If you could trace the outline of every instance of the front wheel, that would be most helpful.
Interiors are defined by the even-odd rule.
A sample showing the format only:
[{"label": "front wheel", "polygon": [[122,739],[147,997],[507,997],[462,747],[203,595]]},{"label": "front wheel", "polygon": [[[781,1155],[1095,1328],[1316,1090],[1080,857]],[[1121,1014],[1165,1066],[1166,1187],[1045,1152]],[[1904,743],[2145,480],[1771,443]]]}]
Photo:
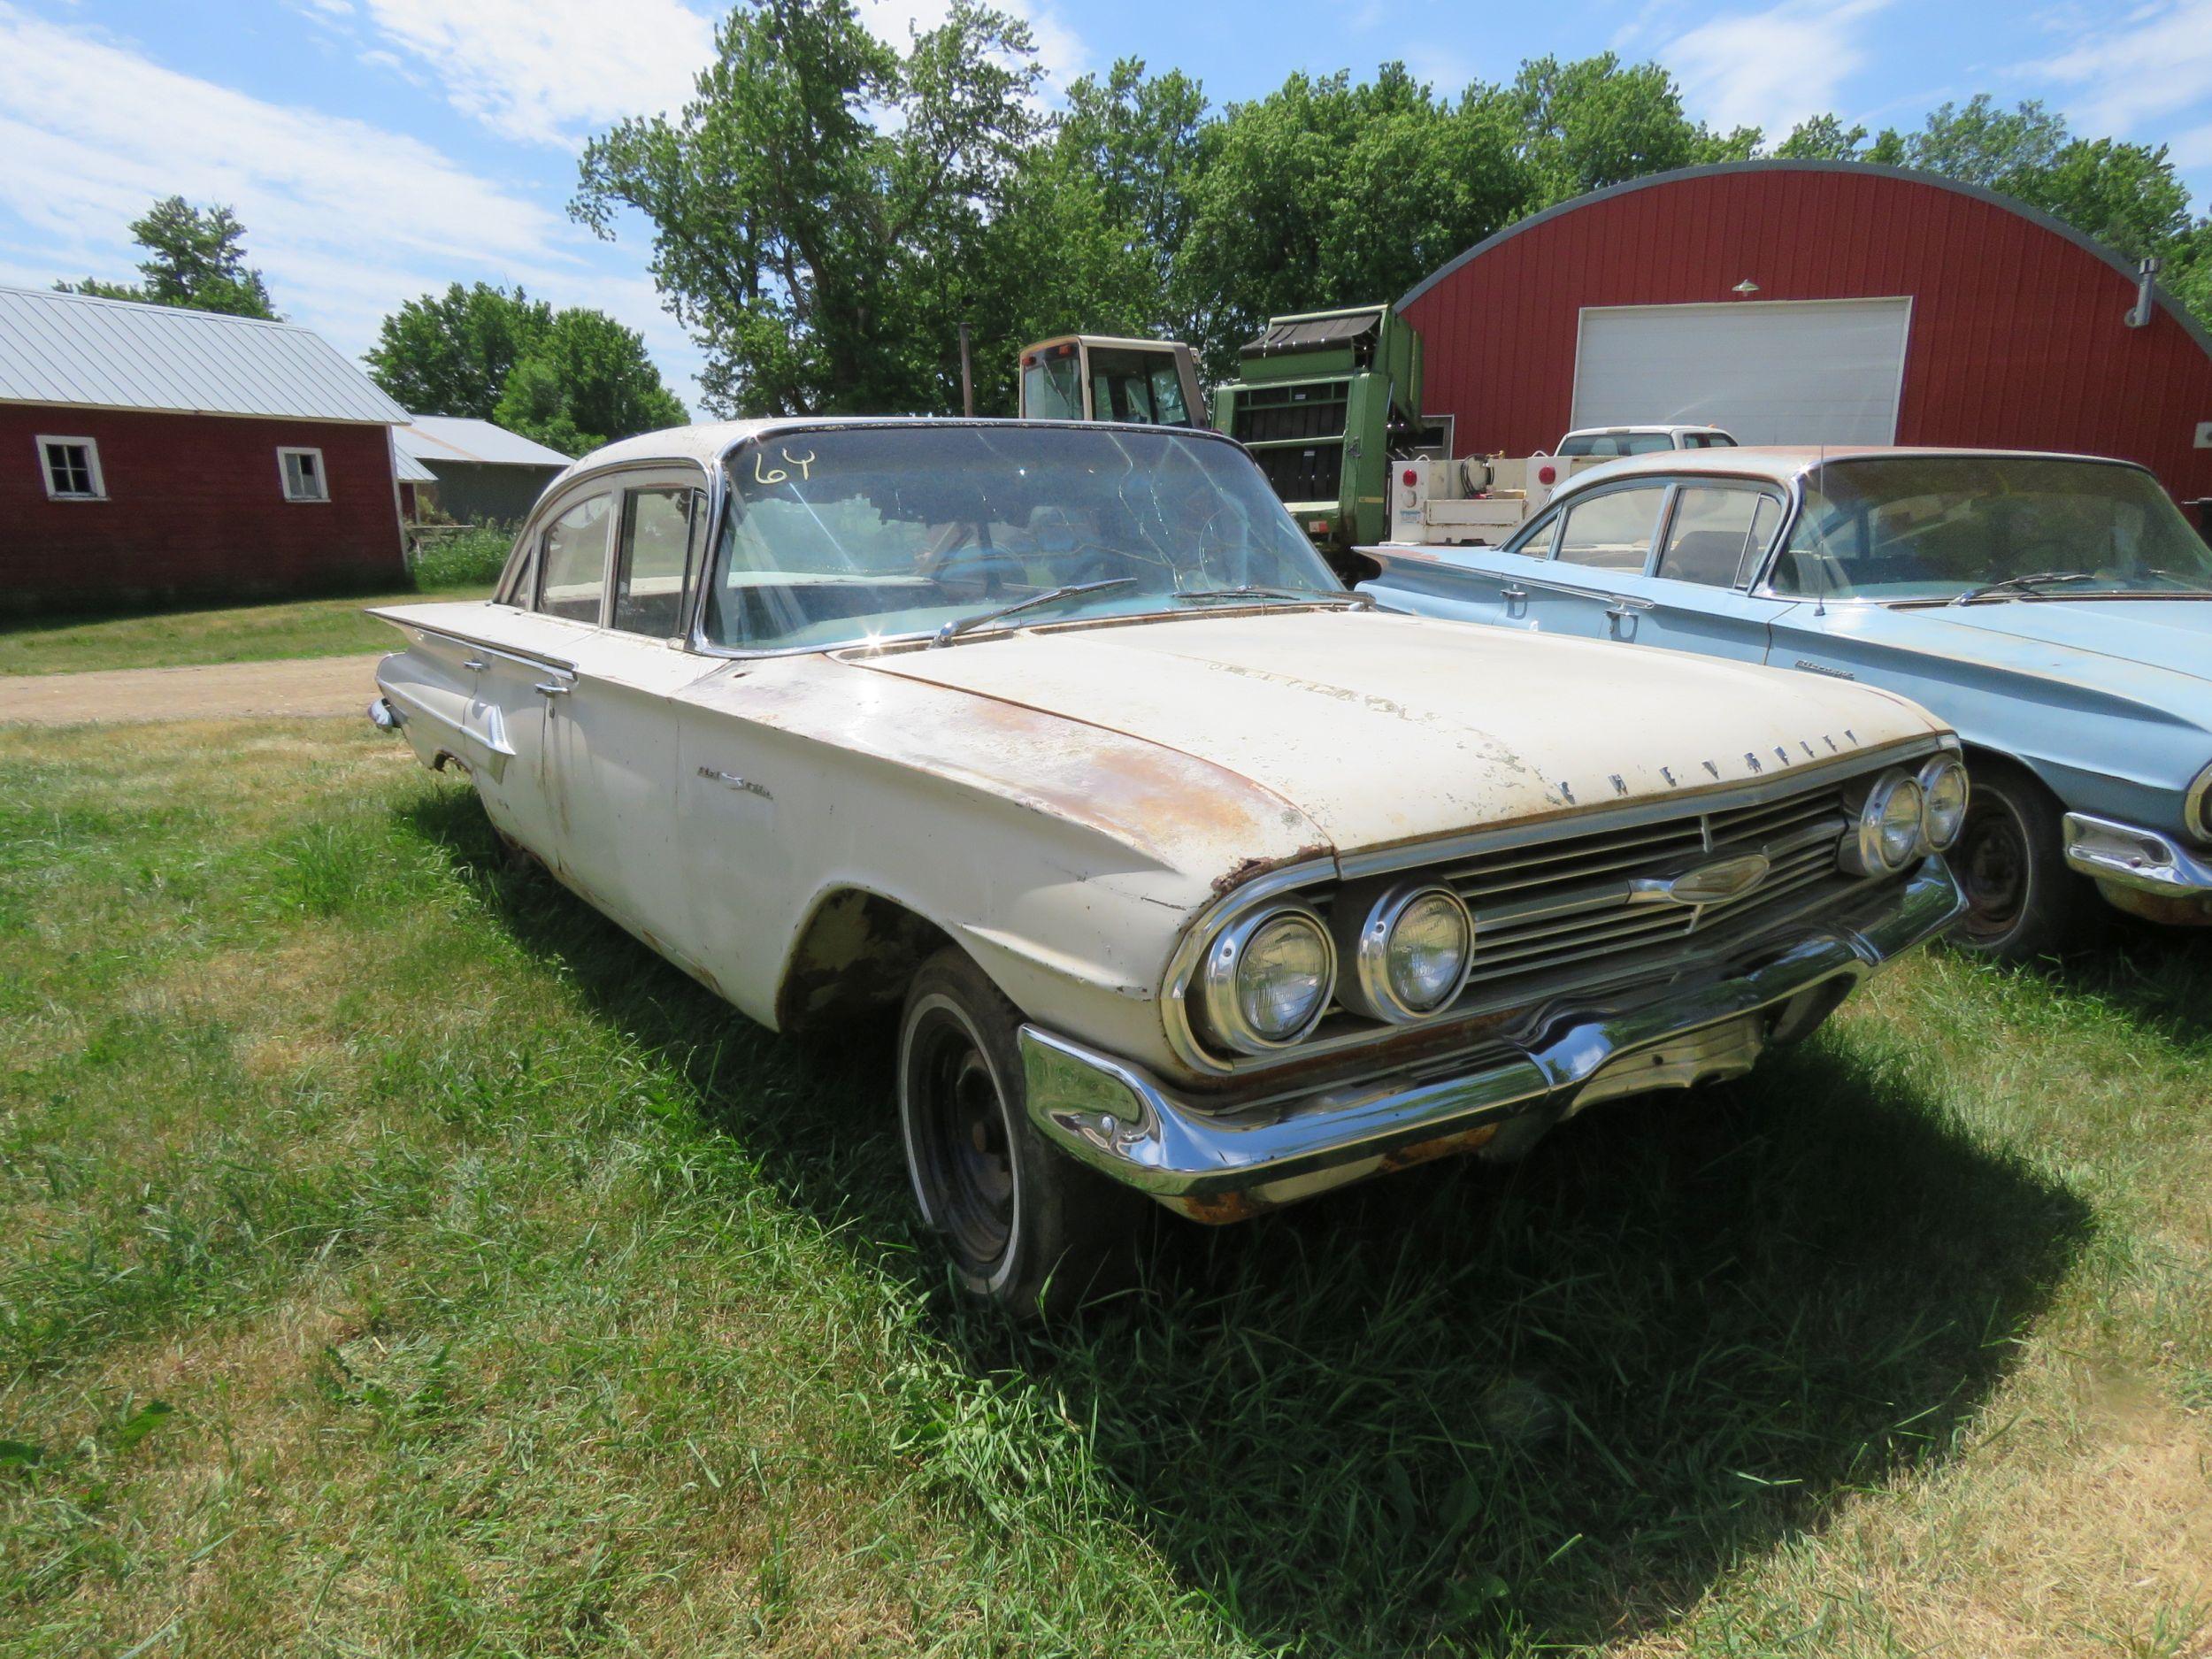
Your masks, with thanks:
[{"label": "front wheel", "polygon": [[963,952],[947,949],[925,964],[910,987],[901,1026],[898,1062],[898,1106],[908,1169],[923,1220],[939,1234],[964,1289],[1019,1313],[1065,1311],[1103,1284],[1129,1251],[1142,1200],[1079,1164],[1044,1140],[1028,1118],[1018,1041],[1018,1016],[985,974]]},{"label": "front wheel", "polygon": [[1985,761],[1971,768],[1971,800],[1959,841],[1947,856],[1969,902],[1955,938],[1966,949],[2005,961],[2025,961],[2065,955],[2091,942],[2101,914],[2093,885],[2064,863],[2061,808],[2040,782],[2020,768]]}]

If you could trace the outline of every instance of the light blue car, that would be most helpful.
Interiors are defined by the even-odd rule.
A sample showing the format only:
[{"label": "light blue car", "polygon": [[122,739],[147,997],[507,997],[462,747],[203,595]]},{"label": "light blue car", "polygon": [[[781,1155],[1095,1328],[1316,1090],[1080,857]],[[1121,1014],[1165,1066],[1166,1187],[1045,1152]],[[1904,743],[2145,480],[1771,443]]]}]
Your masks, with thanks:
[{"label": "light blue car", "polygon": [[2128,464],[2081,457],[1973,450],[1743,448],[1631,457],[1578,474],[1501,548],[1385,546],[1359,549],[1380,568],[1363,587],[1387,607],[1508,627],[1607,638],[1847,679],[1901,693],[1957,727],[1967,746],[1974,790],[1964,831],[1950,858],[1970,897],[1959,937],[1970,947],[2014,959],[2061,952],[2086,941],[2108,903],[2157,922],[2212,926],[2212,554],[2149,472]]}]

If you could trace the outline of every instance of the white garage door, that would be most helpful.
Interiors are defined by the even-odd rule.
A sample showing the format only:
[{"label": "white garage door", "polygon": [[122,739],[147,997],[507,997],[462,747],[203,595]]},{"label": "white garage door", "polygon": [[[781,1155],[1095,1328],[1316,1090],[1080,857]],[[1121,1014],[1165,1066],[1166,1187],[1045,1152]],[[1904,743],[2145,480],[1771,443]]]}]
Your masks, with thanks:
[{"label": "white garage door", "polygon": [[1584,309],[1581,319],[1573,407],[1573,426],[1666,423],[1720,425],[1745,443],[1887,443],[1894,442],[1910,309],[1907,297],[1847,301],[1741,303]]}]

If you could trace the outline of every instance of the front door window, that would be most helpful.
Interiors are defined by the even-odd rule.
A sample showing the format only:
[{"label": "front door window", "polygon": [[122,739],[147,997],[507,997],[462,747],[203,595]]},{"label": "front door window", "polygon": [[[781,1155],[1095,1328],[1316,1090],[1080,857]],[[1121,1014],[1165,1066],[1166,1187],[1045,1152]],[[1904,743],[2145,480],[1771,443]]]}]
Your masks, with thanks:
[{"label": "front door window", "polygon": [[702,492],[686,487],[632,489],[626,493],[618,549],[612,625],[618,630],[671,640],[681,632],[683,601],[704,499]]}]

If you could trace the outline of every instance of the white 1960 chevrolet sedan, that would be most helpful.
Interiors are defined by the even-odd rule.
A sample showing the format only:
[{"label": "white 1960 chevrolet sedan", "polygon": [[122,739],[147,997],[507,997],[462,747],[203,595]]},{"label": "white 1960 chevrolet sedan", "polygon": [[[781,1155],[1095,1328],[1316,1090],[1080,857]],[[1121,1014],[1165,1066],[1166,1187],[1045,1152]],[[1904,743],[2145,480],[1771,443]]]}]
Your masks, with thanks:
[{"label": "white 1960 chevrolet sedan", "polygon": [[1071,1300],[1127,1237],[1133,1194],[1218,1223],[1449,1151],[1509,1156],[1591,1102],[1743,1073],[1766,1047],[1811,1032],[1857,983],[1952,921],[1961,899],[1940,856],[1965,808],[1956,742],[1936,719],[1897,695],[1798,674],[1379,612],[1334,580],[1238,444],[1199,430],[949,420],[790,420],[690,427],[617,442],[569,467],[526,523],[494,599],[380,609],[405,644],[380,664],[373,718],[474,783],[495,826],[582,897],[761,1023],[779,1028],[897,1012],[896,1118],[919,1207],[969,1289],[1018,1308]]}]

